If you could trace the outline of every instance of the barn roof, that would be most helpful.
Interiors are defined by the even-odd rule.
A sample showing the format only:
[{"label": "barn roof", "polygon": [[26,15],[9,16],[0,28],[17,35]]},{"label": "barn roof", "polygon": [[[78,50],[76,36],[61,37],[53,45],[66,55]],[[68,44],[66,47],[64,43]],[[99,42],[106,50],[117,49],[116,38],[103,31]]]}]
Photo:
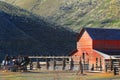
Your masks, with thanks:
[{"label": "barn roof", "polygon": [[96,52],[102,55],[104,58],[109,59],[110,57],[115,58],[116,57],[120,57],[120,50],[93,50]]},{"label": "barn roof", "polygon": [[91,38],[95,40],[120,40],[120,29],[113,29],[99,28],[83,28],[83,30],[87,31]]},{"label": "barn roof", "polygon": [[120,55],[120,50],[96,50],[99,51],[108,55]]}]

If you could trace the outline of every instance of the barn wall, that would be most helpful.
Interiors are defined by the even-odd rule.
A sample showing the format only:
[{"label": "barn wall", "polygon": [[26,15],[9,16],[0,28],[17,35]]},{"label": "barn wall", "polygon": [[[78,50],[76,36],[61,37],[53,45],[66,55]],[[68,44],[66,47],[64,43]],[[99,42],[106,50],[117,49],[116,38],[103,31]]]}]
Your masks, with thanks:
[{"label": "barn wall", "polygon": [[77,44],[77,48],[79,51],[82,47],[83,51],[85,49],[86,50],[87,49],[91,49],[92,47],[92,40],[88,33],[85,31],[84,32],[79,40],[78,40]]},{"label": "barn wall", "polygon": [[[80,62],[78,61],[80,61],[80,57],[83,57],[83,52],[85,55],[86,62],[89,58],[88,54],[89,56],[92,52],[92,40],[88,33],[86,31],[82,31],[84,32],[81,34],[81,36],[77,42],[77,50],[72,56],[75,58],[72,60]],[[76,55],[76,59],[75,57]]]},{"label": "barn wall", "polygon": [[[89,65],[89,69],[93,68],[92,67],[93,64],[94,66],[94,70],[99,70],[101,69],[99,68],[96,69],[96,65],[97,63],[98,67],[100,67],[100,58],[102,62],[101,61],[102,65],[102,69],[105,69],[104,61],[104,57],[99,54],[92,49],[88,49],[90,50],[87,50],[83,53],[85,53],[85,57],[84,61],[85,59],[85,64],[88,64]],[[82,49],[80,52],[80,50],[76,52],[73,56],[73,61],[78,62],[80,61],[80,56],[82,61],[83,61],[83,57],[82,53],[83,55]],[[98,58],[98,61],[96,61],[96,58]],[[88,63],[88,61],[89,61],[89,62]]]},{"label": "barn wall", "polygon": [[[96,70],[96,64],[97,64],[99,68],[100,66],[100,58],[101,60],[103,70],[105,67],[104,61],[104,57],[99,54],[93,50],[92,51],[92,52],[90,56],[89,55],[90,61],[90,67],[91,65],[91,68],[93,63]],[[98,58],[98,61],[96,61],[96,58]]]},{"label": "barn wall", "polygon": [[[84,32],[79,36],[81,36],[77,42],[77,51],[75,53],[74,52],[72,56],[82,56],[84,52],[86,56],[87,54],[88,56],[89,52],[91,52],[92,48],[92,40],[88,33],[86,31],[82,31]],[[80,59],[80,57],[78,57],[74,58],[75,61],[79,61]]]},{"label": "barn wall", "polygon": [[[82,58],[83,57],[83,53],[85,53],[85,63],[89,64],[89,70],[90,68],[91,70],[93,64],[95,68],[96,66],[96,58],[98,58],[98,63],[97,63],[99,67],[100,65],[100,58],[102,60],[102,64],[103,66],[102,67],[104,68],[104,58],[102,56],[95,52],[93,48],[95,47],[103,49],[102,48],[106,45],[102,45],[104,44],[104,41],[101,45],[101,41],[93,41],[89,35],[85,30],[82,35],[81,33],[81,36],[79,40],[77,42],[77,50],[72,56],[74,57],[73,61],[78,62],[80,61],[80,56]],[[98,45],[100,46],[95,46]],[[89,59],[89,63],[88,62]]]},{"label": "barn wall", "polygon": [[72,60],[79,62],[80,60],[80,56],[82,59],[83,55],[84,52],[85,56],[85,62],[86,64],[89,59],[89,64],[88,62],[89,66],[89,69],[93,68],[92,67],[93,64],[95,69],[96,69],[96,65],[97,63],[98,67],[100,67],[100,63],[101,61],[102,68],[105,69],[105,66],[104,57],[95,51],[95,49],[98,50],[120,50],[120,40],[95,40],[91,39],[90,35],[83,29],[80,34],[79,37],[78,41],[77,42],[77,51],[72,54],[72,56],[75,58]]},{"label": "barn wall", "polygon": [[105,50],[120,50],[120,41],[118,40],[93,40],[93,47],[94,49]]}]

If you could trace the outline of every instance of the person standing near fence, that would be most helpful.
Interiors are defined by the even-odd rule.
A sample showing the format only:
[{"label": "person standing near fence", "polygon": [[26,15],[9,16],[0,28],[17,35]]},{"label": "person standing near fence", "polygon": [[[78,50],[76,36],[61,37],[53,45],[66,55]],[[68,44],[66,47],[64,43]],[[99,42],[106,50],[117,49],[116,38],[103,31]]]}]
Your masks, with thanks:
[{"label": "person standing near fence", "polygon": [[7,53],[3,62],[5,72],[9,69],[9,65],[10,57],[8,55]]}]

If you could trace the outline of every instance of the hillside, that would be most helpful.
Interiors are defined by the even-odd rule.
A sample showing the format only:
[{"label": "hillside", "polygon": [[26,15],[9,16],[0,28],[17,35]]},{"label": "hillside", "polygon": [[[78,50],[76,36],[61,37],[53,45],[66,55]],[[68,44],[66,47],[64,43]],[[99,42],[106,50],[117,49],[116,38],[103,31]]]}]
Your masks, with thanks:
[{"label": "hillside", "polygon": [[65,27],[67,27],[74,30],[75,31],[79,32],[79,29],[82,27],[104,27],[115,28],[115,27],[119,28],[120,26],[120,1],[118,0],[21,0],[7,0],[5,1],[11,4],[15,5],[30,11],[39,15],[45,17],[50,20]]},{"label": "hillside", "polygon": [[44,20],[44,18],[40,17],[29,12],[23,9],[18,8],[0,1],[0,55],[1,53],[0,59],[3,59],[3,57],[5,54],[16,55],[20,55],[18,54],[25,55],[68,55],[73,49],[74,51],[75,45],[75,33],[71,31],[67,30],[56,24],[52,24],[49,22]]}]

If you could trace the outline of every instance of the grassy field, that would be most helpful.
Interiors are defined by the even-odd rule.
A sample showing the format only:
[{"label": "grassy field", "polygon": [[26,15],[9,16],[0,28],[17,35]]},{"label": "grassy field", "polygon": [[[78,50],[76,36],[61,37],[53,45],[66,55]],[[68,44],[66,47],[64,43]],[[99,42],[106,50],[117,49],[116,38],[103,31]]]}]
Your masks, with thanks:
[{"label": "grassy field", "polygon": [[118,0],[22,0],[24,1],[18,0],[4,0],[8,3],[12,4],[16,6],[18,6],[31,12],[44,17],[51,21],[56,22],[56,23],[61,25],[67,28],[69,28],[75,31],[79,32],[80,28],[83,27],[98,27],[115,28],[120,28],[120,13],[119,15],[120,9],[120,1]]},{"label": "grassy field", "polygon": [[79,75],[81,74],[76,75],[76,72],[66,71],[36,71],[32,72],[34,71],[26,72],[14,72],[16,73],[10,72],[2,72],[1,70],[0,75],[0,80],[120,80],[120,76],[119,75],[115,76],[113,74],[107,73],[84,73],[84,75]]}]

